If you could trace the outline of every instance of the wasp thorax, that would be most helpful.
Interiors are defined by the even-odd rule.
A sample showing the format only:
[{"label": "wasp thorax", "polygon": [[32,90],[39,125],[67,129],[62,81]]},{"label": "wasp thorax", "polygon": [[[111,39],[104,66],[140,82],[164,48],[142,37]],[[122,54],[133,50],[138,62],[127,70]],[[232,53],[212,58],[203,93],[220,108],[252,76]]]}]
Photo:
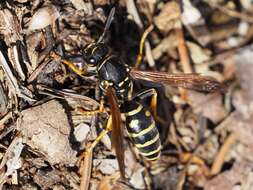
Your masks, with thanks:
[{"label": "wasp thorax", "polygon": [[95,66],[96,66],[103,61],[106,56],[108,55],[109,51],[108,47],[103,43],[92,43],[88,45],[87,46],[84,50],[83,53],[84,58],[88,65]]}]

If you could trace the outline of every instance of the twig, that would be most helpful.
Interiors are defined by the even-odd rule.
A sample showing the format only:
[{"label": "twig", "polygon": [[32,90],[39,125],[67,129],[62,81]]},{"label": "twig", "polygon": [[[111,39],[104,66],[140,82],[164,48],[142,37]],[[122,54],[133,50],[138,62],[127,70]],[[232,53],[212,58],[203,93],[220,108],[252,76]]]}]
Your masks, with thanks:
[{"label": "twig", "polygon": [[32,93],[25,87],[21,85],[18,84],[18,82],[12,72],[2,52],[0,50],[0,64],[1,64],[4,71],[8,80],[10,85],[10,89],[14,91],[14,93],[18,95],[20,97],[25,99],[29,101],[35,101],[32,97]]},{"label": "twig", "polygon": [[[177,189],[181,189],[178,187],[182,187],[181,183],[180,183],[184,177],[185,173],[186,173],[188,168],[195,158],[196,155],[200,152],[203,147],[203,145],[210,141],[210,139],[216,134],[209,134],[205,139],[205,141],[197,146],[196,148],[191,154],[188,158],[187,161],[187,163],[184,168],[181,172],[180,177],[179,175],[179,179],[181,179],[177,184]],[[205,168],[205,174],[210,175],[211,172],[207,169],[209,168]]]},{"label": "twig", "polygon": [[22,60],[21,55],[20,57],[20,52],[19,50],[23,47],[19,47],[22,45],[19,43],[18,43],[14,45],[10,48],[9,49],[9,53],[8,51],[9,58],[11,62],[15,67],[16,70],[20,77],[22,81],[24,81],[26,77],[22,68],[20,60]]},{"label": "twig", "polygon": [[185,177],[187,170],[192,162],[193,158],[194,160],[195,155],[197,155],[200,150],[201,146],[198,146],[190,156],[187,161],[187,163],[184,168],[181,172],[180,177],[179,175],[179,179],[177,183],[176,188],[177,190],[181,190],[182,188],[182,187]]},{"label": "twig", "polygon": [[7,130],[0,134],[0,140],[8,134],[16,129],[16,126],[14,125],[12,125],[8,127]]},{"label": "twig", "polygon": [[169,36],[163,39],[162,40],[152,51],[152,54],[155,60],[158,60],[162,55],[168,51],[168,49],[175,48],[176,48],[177,44],[176,36],[174,35],[169,35]]},{"label": "twig", "polygon": [[4,115],[0,120],[0,125],[4,125],[4,123],[10,119],[11,117],[12,119],[12,112],[9,111],[9,112]]},{"label": "twig", "polygon": [[46,46],[43,50],[39,55],[38,63],[39,65],[52,50],[55,45],[55,42],[51,26],[50,25],[46,27],[45,30],[45,34]]},{"label": "twig", "polygon": [[[179,54],[180,60],[182,67],[184,73],[192,73],[193,71],[192,67],[191,66],[188,52],[185,41],[183,33],[181,26],[181,22],[180,24],[180,28],[176,28],[175,30],[177,41],[178,50]],[[181,97],[183,100],[187,100],[187,90],[182,88],[178,89],[180,90]]]},{"label": "twig", "polygon": [[190,62],[189,55],[186,45],[183,33],[181,26],[180,28],[176,28],[175,31],[177,39],[178,50],[180,59],[182,66],[183,72],[186,73],[191,73],[193,72]]},{"label": "twig", "polygon": [[212,7],[215,8],[219,9],[219,10],[228,15],[232,17],[238,18],[245,21],[251,23],[252,25],[253,21],[253,17],[251,17],[251,16],[244,13],[238,12],[227,8],[223,6],[217,4],[210,1],[204,1],[207,3]]},{"label": "twig", "polygon": [[90,152],[86,152],[84,159],[85,160],[82,160],[80,165],[81,165],[80,169],[81,177],[80,190],[88,190],[90,182],[91,175],[92,163],[92,156],[93,152],[91,150]]},{"label": "twig", "polygon": [[47,65],[49,63],[51,63],[51,60],[47,60],[49,61],[45,61],[40,64],[32,73],[28,79],[27,82],[30,83],[36,79],[37,77],[43,70]]},{"label": "twig", "polygon": [[6,59],[3,54],[1,50],[0,52],[0,62],[2,66],[3,70],[4,70],[8,80],[9,80],[10,85],[11,89],[15,90],[19,95],[21,93],[16,79],[13,74],[6,60]]},{"label": "twig", "polygon": [[219,173],[223,165],[225,158],[231,147],[232,146],[233,146],[237,139],[237,137],[235,133],[231,133],[222,146],[217,155],[212,166],[211,171],[211,175],[215,175]]},{"label": "twig", "polygon": [[176,186],[176,190],[182,190],[183,188],[184,183],[186,178],[186,172],[184,172],[179,176],[178,181]]},{"label": "twig", "polygon": [[39,89],[39,93],[44,94],[42,93],[47,93],[47,95],[55,96],[55,94],[58,95],[65,97],[69,97],[71,98],[83,100],[89,102],[91,102],[93,106],[98,107],[99,107],[100,104],[96,101],[93,99],[83,95],[78,94],[74,92],[71,92],[66,89],[61,90],[53,89],[49,87],[42,85],[37,85],[35,86]]}]

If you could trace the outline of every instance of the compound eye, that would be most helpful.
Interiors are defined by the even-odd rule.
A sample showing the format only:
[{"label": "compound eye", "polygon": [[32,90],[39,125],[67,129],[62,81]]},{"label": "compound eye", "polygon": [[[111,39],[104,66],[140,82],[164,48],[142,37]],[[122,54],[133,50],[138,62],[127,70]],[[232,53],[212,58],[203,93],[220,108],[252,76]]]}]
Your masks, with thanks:
[{"label": "compound eye", "polygon": [[89,63],[91,64],[95,64],[96,62],[96,60],[92,57],[90,58],[89,59]]}]

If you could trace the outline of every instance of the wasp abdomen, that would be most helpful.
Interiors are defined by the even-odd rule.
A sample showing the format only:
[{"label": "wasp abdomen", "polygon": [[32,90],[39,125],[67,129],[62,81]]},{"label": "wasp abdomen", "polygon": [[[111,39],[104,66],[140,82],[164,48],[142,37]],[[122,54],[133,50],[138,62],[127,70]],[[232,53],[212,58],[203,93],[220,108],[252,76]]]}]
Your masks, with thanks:
[{"label": "wasp abdomen", "polygon": [[149,110],[148,110],[143,106],[139,103],[134,101],[126,101],[123,106],[123,110],[126,117],[126,127],[129,135],[131,139],[135,145],[138,149],[141,155],[142,155],[148,160],[155,160],[159,157],[161,149],[161,144],[160,140],[159,133],[156,127],[155,122]]}]

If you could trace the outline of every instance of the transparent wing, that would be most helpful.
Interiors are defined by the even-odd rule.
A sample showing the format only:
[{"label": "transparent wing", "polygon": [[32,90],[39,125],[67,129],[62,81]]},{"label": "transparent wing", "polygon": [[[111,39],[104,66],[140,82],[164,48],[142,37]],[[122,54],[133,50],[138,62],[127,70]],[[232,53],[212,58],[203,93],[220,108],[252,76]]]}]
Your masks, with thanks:
[{"label": "transparent wing", "polygon": [[225,86],[212,77],[205,76],[198,74],[193,73],[189,74],[171,74],[166,72],[150,71],[143,71],[135,69],[132,69],[130,72],[131,76],[135,79],[145,80],[148,81],[158,83],[165,85],[168,85],[176,87],[180,87],[188,89],[197,90],[195,91],[210,92],[219,91],[224,92],[225,90]]}]

